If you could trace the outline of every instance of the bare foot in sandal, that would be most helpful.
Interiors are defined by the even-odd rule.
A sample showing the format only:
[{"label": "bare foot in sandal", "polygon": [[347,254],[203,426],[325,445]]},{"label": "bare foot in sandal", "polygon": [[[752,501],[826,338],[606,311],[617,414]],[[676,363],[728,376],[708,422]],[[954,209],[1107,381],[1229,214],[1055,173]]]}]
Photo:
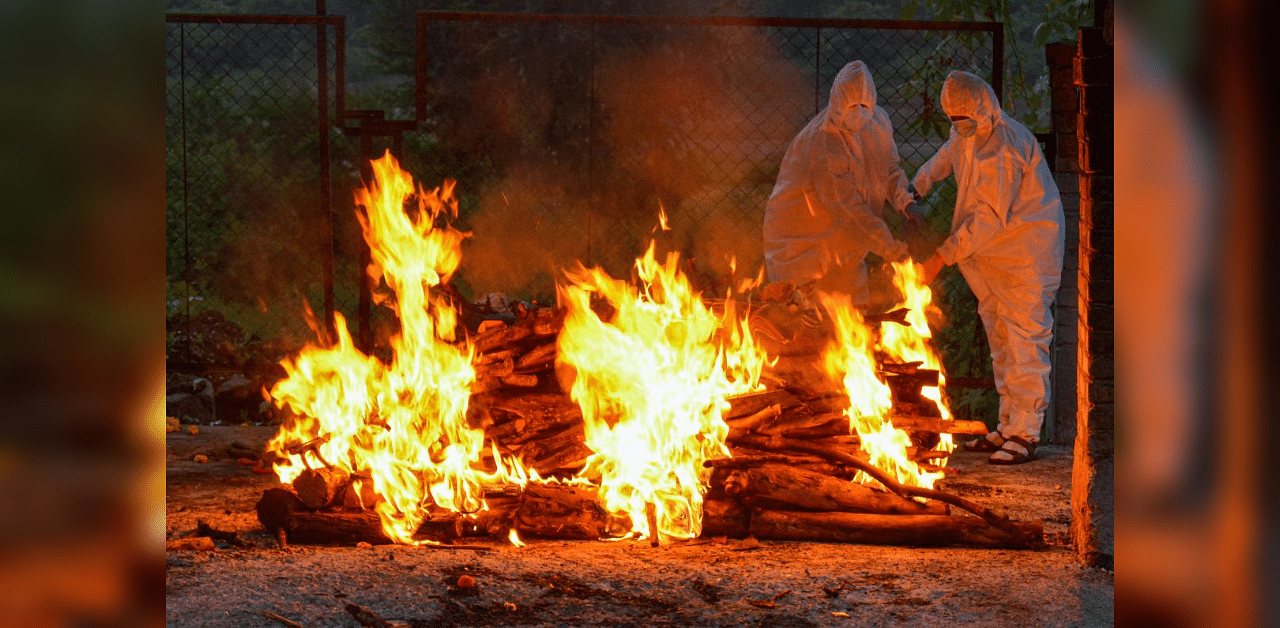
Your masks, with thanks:
[{"label": "bare foot in sandal", "polygon": [[997,431],[992,431],[986,435],[969,441],[964,442],[962,446],[965,451],[974,452],[994,452],[999,451],[1005,440]]},{"label": "bare foot in sandal", "polygon": [[988,460],[989,464],[996,465],[1016,465],[1025,463],[1036,459],[1036,444],[1017,436],[1013,436],[1005,440],[1000,449],[991,455]]}]

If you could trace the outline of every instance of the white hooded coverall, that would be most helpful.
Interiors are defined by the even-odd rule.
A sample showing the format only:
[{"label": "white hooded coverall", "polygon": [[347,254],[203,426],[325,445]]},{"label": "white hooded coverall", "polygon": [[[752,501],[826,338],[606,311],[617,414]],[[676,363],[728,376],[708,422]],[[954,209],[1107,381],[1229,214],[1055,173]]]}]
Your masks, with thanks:
[{"label": "white hooded coverall", "polygon": [[962,137],[953,126],[949,139],[916,173],[912,186],[923,198],[935,183],[953,174],[957,183],[957,195],[950,237],[935,251],[944,263],[957,265],[978,300],[978,310],[987,333],[1000,405],[998,430],[1005,439],[1016,436],[1037,443],[1047,404],[1050,371],[1049,348],[1053,323],[1050,305],[1061,280],[1065,221],[1059,193],[1034,135],[1025,126],[1003,113],[990,86],[976,75],[955,70],[947,77],[941,92],[941,105],[948,116],[965,116],[977,121],[977,131],[970,137]]},{"label": "white hooded coverall", "polygon": [[876,103],[876,91],[872,77],[862,61],[849,62],[833,81],[828,105],[797,134],[785,153],[774,189],[767,203],[763,228],[766,269],[770,281],[789,281],[799,285],[821,279],[821,288],[850,294],[854,304],[867,304],[869,296],[865,256],[869,251],[895,262],[907,257],[907,245],[894,239],[881,214],[887,202],[902,214],[913,200],[907,189],[907,178],[901,168],[889,117]]}]

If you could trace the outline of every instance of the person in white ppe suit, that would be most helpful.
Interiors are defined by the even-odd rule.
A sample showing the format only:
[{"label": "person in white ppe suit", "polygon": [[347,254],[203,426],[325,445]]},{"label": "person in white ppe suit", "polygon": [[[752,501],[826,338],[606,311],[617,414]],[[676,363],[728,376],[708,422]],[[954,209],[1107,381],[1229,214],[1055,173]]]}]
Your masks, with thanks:
[{"label": "person in white ppe suit", "polygon": [[876,88],[864,62],[854,60],[843,67],[834,80],[827,107],[807,123],[790,144],[781,163],[777,182],[767,203],[763,227],[766,272],[771,282],[791,282],[804,296],[816,289],[849,294],[855,305],[866,305],[870,298],[865,257],[870,251],[889,261],[901,261],[908,256],[907,245],[895,239],[881,215],[887,203],[906,217],[913,199],[907,188],[907,178],[901,167],[891,124],[885,111],[876,104]]},{"label": "person in white ppe suit", "polygon": [[965,450],[993,452],[988,461],[993,464],[1019,464],[1033,459],[1047,405],[1050,369],[1049,350],[1052,326],[1050,305],[1059,286],[1062,270],[1065,221],[1059,193],[1034,135],[1026,127],[1003,112],[990,85],[974,74],[953,70],[944,82],[940,98],[943,111],[953,120],[949,140],[917,171],[911,186],[922,199],[938,181],[954,175],[958,187],[951,234],[924,263],[926,283],[933,280],[944,265],[956,264],[978,300],[978,310],[989,340],[1000,409],[997,430],[965,444]]}]

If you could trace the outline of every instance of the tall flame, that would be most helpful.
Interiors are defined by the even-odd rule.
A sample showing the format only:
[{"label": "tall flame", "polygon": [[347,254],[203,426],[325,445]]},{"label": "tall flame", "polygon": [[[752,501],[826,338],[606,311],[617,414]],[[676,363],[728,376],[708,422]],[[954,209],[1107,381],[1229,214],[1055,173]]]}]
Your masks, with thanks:
[{"label": "tall flame", "polygon": [[[819,300],[832,319],[835,332],[835,340],[824,352],[824,366],[828,372],[842,381],[851,405],[846,411],[851,430],[860,437],[861,447],[872,465],[888,473],[900,483],[931,488],[943,474],[924,471],[909,457],[909,449],[912,445],[909,434],[893,426],[888,417],[893,405],[891,388],[879,378],[879,367],[875,355],[875,335],[857,308],[853,307],[848,296],[819,293]],[[864,483],[874,481],[860,472],[856,479]]]},{"label": "tall flame", "polygon": [[[722,318],[708,309],[680,270],[677,253],[658,263],[653,242],[635,265],[640,286],[613,279],[598,268],[565,271],[569,284],[557,287],[567,316],[558,344],[558,361],[575,372],[570,396],[582,406],[588,446],[594,451],[581,475],[600,482],[600,496],[608,511],[631,516],[632,532],[652,538],[692,538],[702,531],[702,498],[710,472],[701,465],[707,458],[730,455],[724,442],[729,428],[721,417],[728,396],[756,389],[766,356],[752,340],[745,320],[738,320],[731,301]],[[603,318],[592,308],[593,297],[602,299],[613,313]],[[648,513],[656,511],[657,531],[650,528]]]},{"label": "tall flame", "polygon": [[384,280],[391,292],[380,300],[398,316],[401,330],[389,340],[394,355],[388,363],[363,353],[354,346],[344,318],[335,313],[336,342],[330,346],[308,346],[295,358],[282,363],[288,375],[269,391],[276,406],[288,406],[296,416],[269,444],[283,459],[274,466],[281,482],[290,482],[308,467],[322,466],[368,474],[381,501],[377,506],[386,533],[397,541],[410,543],[430,504],[454,511],[473,512],[484,508],[482,484],[496,479],[470,469],[482,454],[483,433],[467,426],[465,417],[475,373],[471,365],[472,348],[454,344],[457,321],[453,306],[434,289],[449,278],[459,264],[464,233],[436,223],[438,218],[457,217],[452,180],[429,192],[417,187],[389,153],[372,162],[374,180],[355,194],[355,202],[367,211],[358,217],[371,251],[370,277]]},{"label": "tall flame", "polygon": [[[878,348],[888,356],[901,363],[921,362],[921,368],[939,370],[939,385],[935,387],[923,387],[920,394],[936,404],[943,419],[952,420],[952,415],[940,391],[945,385],[945,377],[940,359],[930,343],[932,336],[927,319],[927,312],[934,307],[932,303],[932,291],[923,281],[923,267],[909,260],[901,263],[891,263],[894,270],[894,285],[903,295],[902,307],[909,309],[906,318],[909,325],[886,325],[882,327]],[[955,448],[950,434],[942,434],[938,449],[951,452]]]}]

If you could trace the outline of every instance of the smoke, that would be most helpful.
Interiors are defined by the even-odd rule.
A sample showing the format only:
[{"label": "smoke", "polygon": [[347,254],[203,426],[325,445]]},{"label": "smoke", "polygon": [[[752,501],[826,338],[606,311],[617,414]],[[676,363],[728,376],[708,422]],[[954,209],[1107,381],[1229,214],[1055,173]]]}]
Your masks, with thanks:
[{"label": "smoke", "polygon": [[[477,297],[492,291],[521,295],[550,294],[559,271],[580,261],[623,276],[652,239],[658,239],[660,249],[677,250],[707,288],[726,283],[736,268],[736,277],[754,276],[763,261],[761,223],[778,162],[811,106],[812,88],[797,65],[758,33],[737,27],[670,33],[658,39],[602,46],[589,87],[596,101],[595,116],[588,119],[587,104],[562,92],[567,86],[582,87],[559,74],[564,68],[543,62],[536,50],[524,54],[524,73],[503,65],[464,91],[470,99],[467,130],[449,123],[450,140],[476,150],[503,150],[493,157],[504,162],[502,177],[476,191],[479,200],[462,225],[474,234],[466,243],[460,275]],[[660,212],[666,214],[670,232],[657,232]],[[527,76],[532,68],[547,74]]]}]

